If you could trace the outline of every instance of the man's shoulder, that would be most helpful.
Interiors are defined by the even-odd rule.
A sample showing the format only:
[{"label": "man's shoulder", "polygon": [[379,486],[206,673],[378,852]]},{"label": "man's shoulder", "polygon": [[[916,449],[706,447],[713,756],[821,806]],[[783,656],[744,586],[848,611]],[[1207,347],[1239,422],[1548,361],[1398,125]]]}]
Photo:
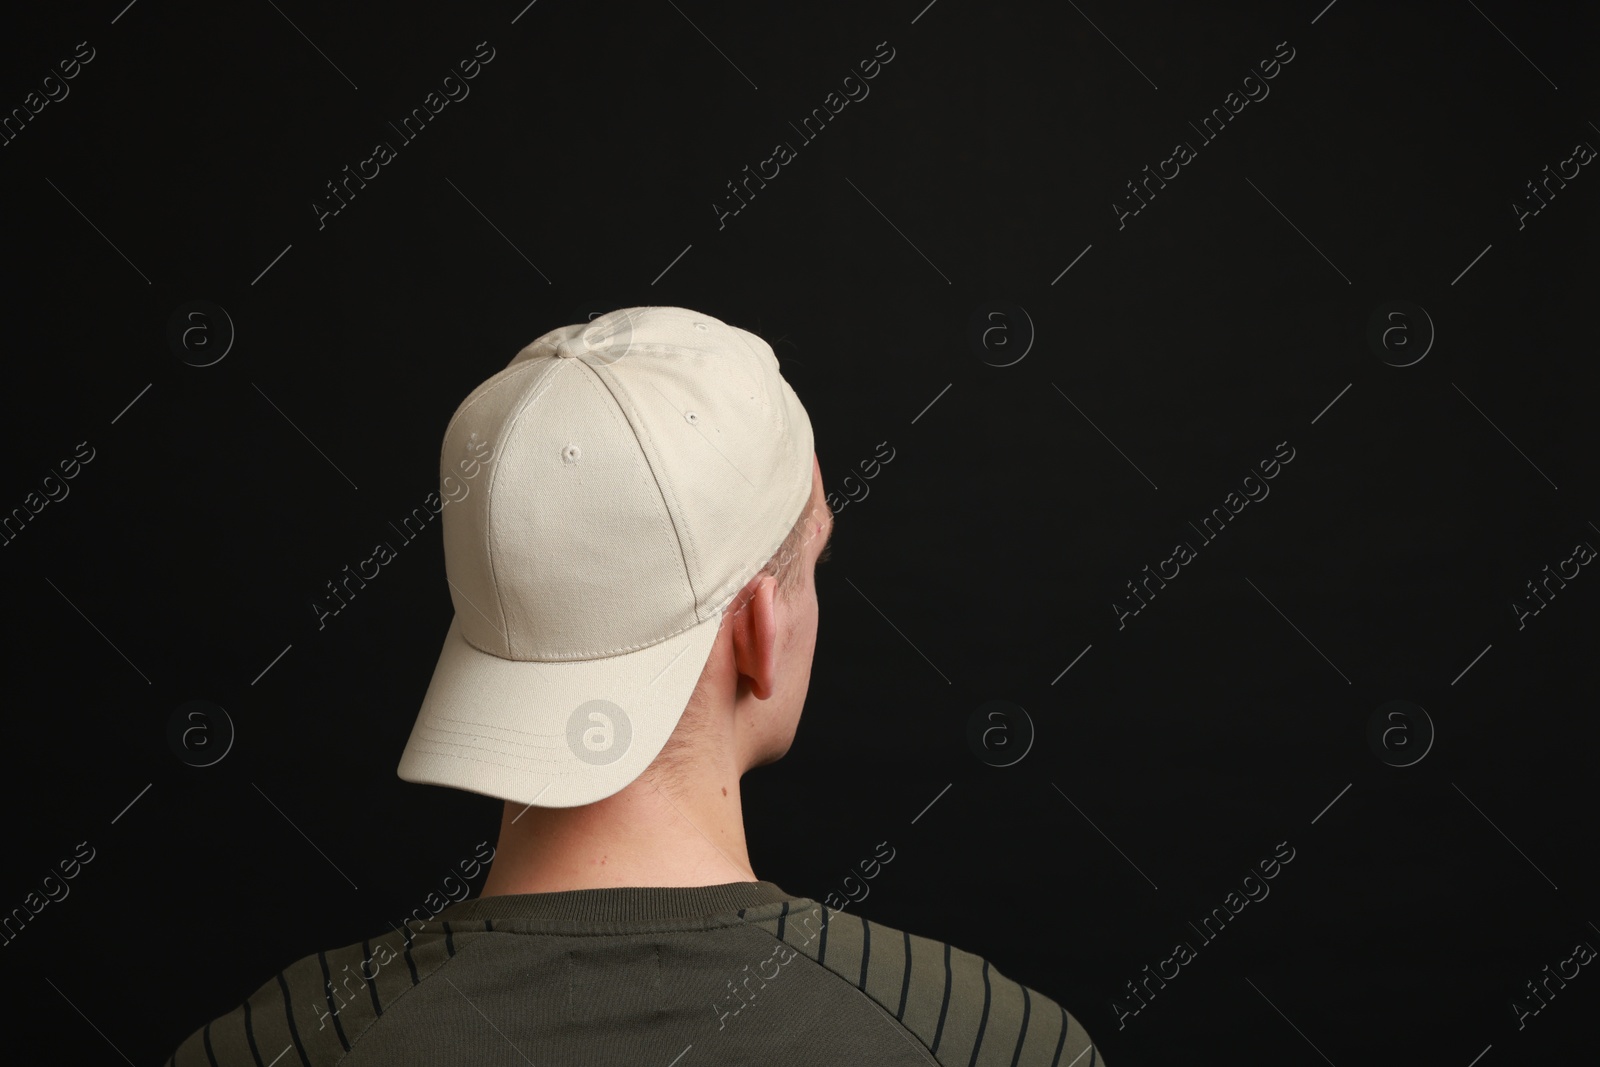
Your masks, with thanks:
[{"label": "man's shoulder", "polygon": [[855,987],[920,1040],[941,1064],[1007,1063],[1022,1067],[1104,1067],[1104,1062],[1080,1022],[1054,1000],[1003,975],[987,959],[946,942],[885,925],[806,899],[751,910],[745,920],[766,929],[794,955],[803,955]]},{"label": "man's shoulder", "polygon": [[[984,958],[949,943],[891,927],[802,898],[743,910],[739,920],[773,937],[771,957],[756,964],[752,980],[773,981],[784,967],[816,967],[823,982],[834,981],[844,997],[858,997],[925,1052],[925,1062],[945,1065],[1010,1064],[1014,1067],[1103,1067],[1103,1060],[1078,1020],[1052,999],[1005,976]],[[169,1062],[174,1067],[339,1063],[407,994],[436,974],[468,943],[496,928],[487,922],[436,923],[423,933],[397,932],[302,956],[262,983],[239,1006],[204,1025],[181,1044]],[[720,1013],[738,1015],[745,1003],[731,991]]]},{"label": "man's shoulder", "polygon": [[196,1030],[180,1044],[168,1062],[173,1067],[249,1065],[280,1063],[334,1064],[344,1057],[364,1032],[402,997],[456,954],[459,934],[443,922],[431,931],[413,933],[407,929],[302,956],[259,985],[242,1003]]}]

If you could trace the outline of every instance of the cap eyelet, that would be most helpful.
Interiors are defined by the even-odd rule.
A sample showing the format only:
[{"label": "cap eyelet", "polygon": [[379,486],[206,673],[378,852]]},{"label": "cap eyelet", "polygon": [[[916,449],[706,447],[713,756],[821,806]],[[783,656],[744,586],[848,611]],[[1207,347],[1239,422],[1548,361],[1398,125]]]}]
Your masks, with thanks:
[{"label": "cap eyelet", "polygon": [[570,464],[576,464],[581,457],[581,449],[575,444],[568,443],[560,452],[565,463]]},{"label": "cap eyelet", "polygon": [[693,324],[695,329],[702,332],[708,331],[708,325],[702,322],[697,322]]},{"label": "cap eyelet", "polygon": [[685,411],[684,415],[687,422],[691,424],[697,424],[699,420],[699,417],[697,413],[693,411]]}]

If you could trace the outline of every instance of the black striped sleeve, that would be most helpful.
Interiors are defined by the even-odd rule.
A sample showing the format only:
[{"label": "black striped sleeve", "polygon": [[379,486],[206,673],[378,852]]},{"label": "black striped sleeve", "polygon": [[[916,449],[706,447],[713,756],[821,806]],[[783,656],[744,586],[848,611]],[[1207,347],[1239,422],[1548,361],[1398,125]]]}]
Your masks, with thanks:
[{"label": "black striped sleeve", "polygon": [[1055,1053],[1051,1063],[1051,1067],[1057,1067],[1065,1044],[1069,1028],[1069,1020],[1063,1008],[1061,1015],[1060,1035],[1056,1047]]},{"label": "black striped sleeve", "polygon": [[[337,1004],[333,984],[325,952],[318,951],[317,955],[321,967],[328,1013],[332,1020],[336,1035],[344,1051],[348,1052],[350,1047],[340,1017],[342,1005]],[[292,1014],[290,1021],[292,1027]]]},{"label": "black striped sleeve", "polygon": [[1031,992],[1026,986],[1022,986],[1023,1000],[1023,1011],[1020,1029],[1011,1062],[1011,1067],[1018,1067],[1027,1031],[1031,1010]]},{"label": "black striped sleeve", "polygon": [[409,928],[409,921],[401,928],[396,928],[402,935],[404,946],[404,957],[411,979],[413,987],[420,982],[420,978],[412,955],[413,935]]},{"label": "black striped sleeve", "polygon": [[944,984],[938,1020],[930,1049],[936,1055],[942,1038],[945,1024],[948,1017],[953,981],[953,973],[951,960],[952,946],[944,942]]},{"label": "black striped sleeve", "polygon": [[[940,1064],[956,1067],[1101,1067],[1104,1063],[1080,1023],[1055,1001],[1010,979],[983,958],[949,944],[899,931],[901,946],[885,951],[885,927],[878,925],[876,939],[865,920],[850,913],[831,911],[809,901],[788,913],[784,940],[873,1000],[925,1046]],[[821,949],[826,930],[826,953]]]},{"label": "black striped sleeve", "polygon": [[338,1064],[357,1045],[361,1037],[396,1000],[460,951],[464,940],[482,934],[487,926],[454,924],[449,928],[404,938],[397,932],[301,958],[255,990],[239,1007],[198,1029],[175,1051],[174,1061],[219,1067],[318,1066]]},{"label": "black striped sleeve", "polygon": [[[263,1067],[263,1062],[261,1058],[259,1048],[256,1042],[254,1029],[252,1025],[250,1000],[247,998],[243,1005],[243,1025],[246,1037],[248,1041],[251,1054],[257,1067]],[[288,1046],[284,1046],[286,1052]]]},{"label": "black striped sleeve", "polygon": [[862,957],[860,977],[858,981],[858,989],[865,990],[867,976],[870,957],[870,939],[871,923],[863,917],[862,922]]},{"label": "black striped sleeve", "polygon": [[987,1024],[991,1003],[991,986],[989,978],[990,964],[985,960],[983,964],[984,998],[982,1012],[980,1017],[977,1035],[968,1067],[975,1067],[978,1061],[978,1056]]},{"label": "black striped sleeve", "polygon": [[365,954],[361,969],[361,975],[364,979],[370,972],[372,980],[366,983],[370,994],[375,1017],[381,1015],[383,1010],[379,996],[377,978],[380,971],[369,971],[368,968],[376,961],[378,954],[372,950],[369,940],[363,939],[362,947]]},{"label": "black striped sleeve", "polygon": [[[295,995],[304,989],[306,984],[304,975],[297,976],[301,978],[293,992],[284,972],[280,972],[276,977],[283,1000],[285,1024],[292,1044],[297,1051],[303,1067],[312,1067],[310,1058],[301,1039],[299,1029],[295,1020]],[[341,1035],[340,1039],[343,1052],[348,1050]],[[338,1021],[335,1017],[335,1027],[338,1028]]]},{"label": "black striped sleeve", "polygon": [[903,971],[898,1008],[896,1012],[896,1020],[903,1021],[909,995],[912,971],[912,945],[909,933],[904,933],[904,956]]}]

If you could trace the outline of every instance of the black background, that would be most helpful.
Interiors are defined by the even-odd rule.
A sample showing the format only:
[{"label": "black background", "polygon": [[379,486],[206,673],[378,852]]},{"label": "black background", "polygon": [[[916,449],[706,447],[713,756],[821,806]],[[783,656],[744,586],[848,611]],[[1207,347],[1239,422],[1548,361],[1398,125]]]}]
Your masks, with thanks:
[{"label": "black background", "polygon": [[[96,457],[2,549],[8,618],[5,912],[85,840],[96,857],[5,949],[9,1043],[53,1042],[29,1062],[155,1062],[294,958],[387,929],[498,828],[497,801],[400,781],[393,773],[450,618],[442,555],[431,530],[319,632],[310,600],[437,486],[439,439],[457,402],[541,332],[613,307],[671,303],[704,311],[768,338],[812,418],[824,481],[840,508],[808,706],[792,753],[744,782],[756,873],[798,894],[835,894],[881,841],[896,851],[855,911],[977,952],[1078,1015],[1114,1067],[1178,1063],[1593,1063],[1600,980],[1588,966],[1520,1029],[1511,1002],[1541,969],[1600,939],[1594,880],[1595,622],[1600,580],[1588,566],[1520,629],[1511,603],[1584,541],[1597,546],[1593,232],[1600,181],[1591,163],[1518,227],[1527,182],[1599,139],[1591,5],[1452,3],[1138,4],[821,3],[781,10],[722,3],[309,6],[111,1],[7,15],[1,107],[13,109],[84,39],[96,56],[0,153],[8,332],[0,508],[9,515],[82,440]],[[452,105],[319,231],[312,202],[484,40],[495,57]],[[1296,856],[1214,943],[1120,1028],[1111,1003],[1283,841]],[[1122,630],[1111,605],[1283,441],[1295,459]],[[186,767],[166,741],[172,710],[194,698],[224,706],[239,732],[225,760]],[[987,767],[965,741],[973,709],[994,698],[1025,707],[1037,737],[1020,763]],[[1367,741],[1368,720],[1390,699],[1425,707],[1437,736],[1418,763],[1389,767]],[[237,336],[220,363],[190,367],[167,341],[169,320],[192,299],[224,307]],[[895,56],[811,144],[790,130],[885,40]],[[1211,144],[1190,129],[1282,43],[1295,55]],[[1198,156],[1120,229],[1113,204],[1180,139]],[[781,140],[799,155],[720,229],[715,204]],[[1424,359],[1428,327],[1413,311],[1387,354],[1367,343],[1368,317],[1391,300],[1421,305],[1437,334]],[[860,467],[886,441],[895,457],[866,480]]]}]

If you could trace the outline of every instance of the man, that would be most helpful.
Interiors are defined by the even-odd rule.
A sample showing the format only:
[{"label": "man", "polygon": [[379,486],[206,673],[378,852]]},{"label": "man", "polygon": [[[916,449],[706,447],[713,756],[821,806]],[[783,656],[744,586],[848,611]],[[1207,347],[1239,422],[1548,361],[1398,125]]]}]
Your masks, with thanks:
[{"label": "man", "polygon": [[455,616],[397,772],[405,780],[467,790],[506,801],[492,867],[480,897],[450,904],[394,933],[300,959],[178,1048],[173,1067],[244,1064],[581,1064],[950,1065],[1097,1067],[1099,1056],[1075,1017],[963,950],[833,910],[756,878],[746,848],[739,789],[744,772],[782,758],[792,742],[807,691],[819,617],[813,572],[833,532],[808,418],[764,340],[707,315],[676,307],[627,308],[546,333],[465,398],[446,429],[442,454],[444,548]]}]

